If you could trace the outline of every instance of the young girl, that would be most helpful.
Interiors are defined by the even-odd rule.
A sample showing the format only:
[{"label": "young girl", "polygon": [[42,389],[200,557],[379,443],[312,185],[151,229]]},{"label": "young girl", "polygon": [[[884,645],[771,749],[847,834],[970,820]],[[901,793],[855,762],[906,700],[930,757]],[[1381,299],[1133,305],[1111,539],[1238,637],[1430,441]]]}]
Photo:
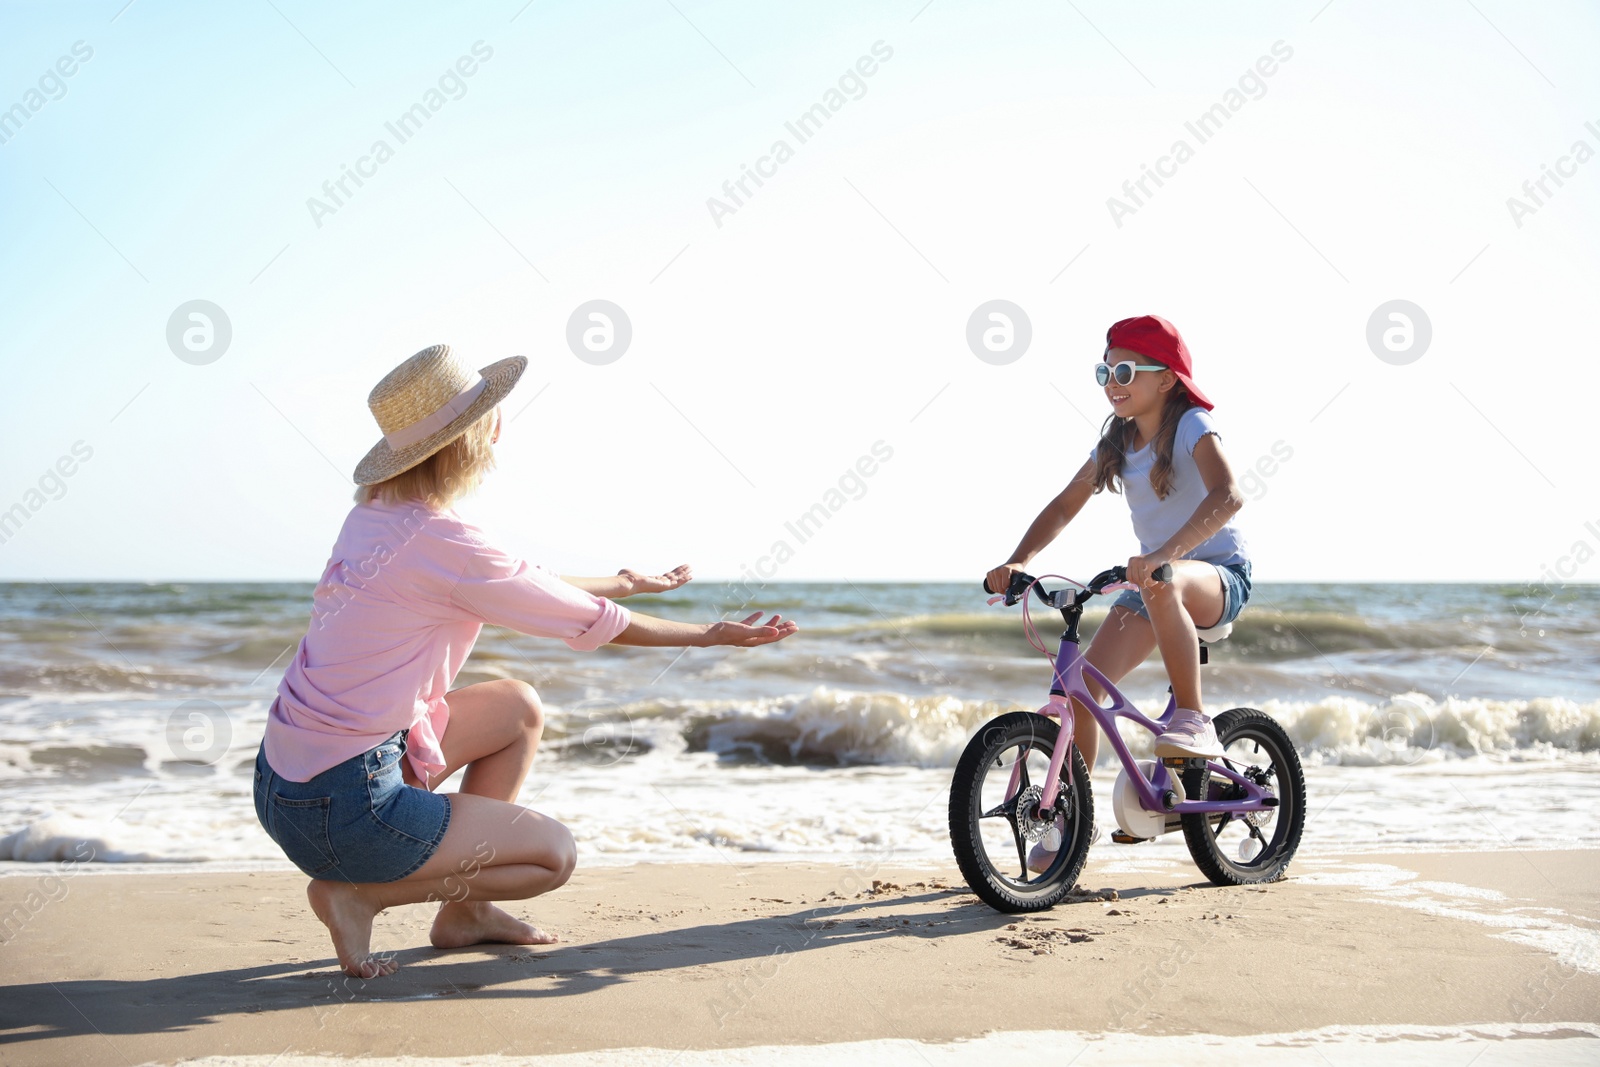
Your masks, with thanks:
[{"label": "young girl", "polygon": [[[307,890],[311,907],[329,931],[343,971],[361,979],[393,973],[396,963],[370,955],[371,923],[380,910],[402,904],[441,900],[429,940],[441,949],[491,941],[538,945],[556,940],[488,902],[536,897],[568,880],[577,859],[572,836],[562,824],[514,803],[539,746],[543,722],[539,695],[525,682],[507,678],[448,690],[486,621],[588,651],[607,643],[659,646],[760,645],[790,636],[797,625],[778,616],[694,625],[658,619],[622,608],[613,598],[678,588],[692,577],[687,565],[654,577],[624,569],[610,578],[565,578],[499,550],[449,506],[491,471],[502,424],[498,405],[523,373],[527,359],[513,356],[475,373],[442,344],[415,354],[383,379],[368,398],[383,437],[356,469],[357,496],[314,593],[311,625],[278,689],[255,766],[257,819],[290,859],[312,879]],[[433,789],[465,766],[460,792],[438,795]]]},{"label": "young girl", "polygon": [[[1196,627],[1211,628],[1234,620],[1250,596],[1251,570],[1245,539],[1231,519],[1243,504],[1209,411],[1214,407],[1194,382],[1189,352],[1174,326],[1160,317],[1143,316],[1119,321],[1108,330],[1104,361],[1096,366],[1096,378],[1112,408],[1098,442],[1069,484],[1035,519],[1007,562],[987,574],[989,588],[1005,590],[1013,572],[1026,569],[1033,557],[1057,537],[1095,492],[1125,492],[1141,551],[1127,562],[1127,578],[1141,587],[1119,595],[1085,653],[1087,660],[1115,683],[1159,647],[1178,707],[1155,747],[1157,757],[1213,757],[1222,755],[1214,727],[1202,710]],[[1098,748],[1097,721],[1082,707],[1074,707],[1075,741],[1092,771]],[[1151,572],[1170,561],[1173,573],[1171,583],[1153,582]],[[1090,679],[1091,692],[1104,700],[1104,691]]]}]

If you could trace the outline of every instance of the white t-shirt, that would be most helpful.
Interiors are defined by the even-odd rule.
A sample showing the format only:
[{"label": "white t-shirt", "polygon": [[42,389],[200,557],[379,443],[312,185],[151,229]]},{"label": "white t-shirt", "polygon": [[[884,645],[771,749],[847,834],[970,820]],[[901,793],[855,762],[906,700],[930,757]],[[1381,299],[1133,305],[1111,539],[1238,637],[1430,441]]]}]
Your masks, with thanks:
[{"label": "white t-shirt", "polygon": [[[1209,493],[1192,454],[1200,439],[1207,434],[1220,434],[1207,409],[1195,406],[1180,417],[1174,438],[1172,487],[1165,499],[1158,498],[1148,476],[1155,461],[1155,449],[1149,444],[1126,455],[1121,477],[1123,493],[1130,507],[1133,529],[1140,542],[1142,554],[1153,552],[1168,541],[1194,514]],[[1222,565],[1244,562],[1249,559],[1247,542],[1231,518],[1221,530],[1182,557]],[[1091,461],[1096,456],[1097,447],[1090,452]]]}]

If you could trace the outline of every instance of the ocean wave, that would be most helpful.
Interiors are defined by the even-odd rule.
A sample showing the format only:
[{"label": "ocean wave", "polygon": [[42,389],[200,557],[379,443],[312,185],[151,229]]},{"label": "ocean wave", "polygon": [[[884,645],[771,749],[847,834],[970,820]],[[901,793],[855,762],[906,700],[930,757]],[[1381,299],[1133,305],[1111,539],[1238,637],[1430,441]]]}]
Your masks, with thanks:
[{"label": "ocean wave", "polygon": [[73,864],[80,862],[163,862],[193,858],[161,855],[149,846],[155,843],[143,841],[133,845],[132,839],[139,836],[138,831],[123,827],[115,838],[106,826],[86,820],[49,816],[32,823],[19,830],[0,838],[0,861]]},{"label": "ocean wave", "polygon": [[[803,695],[744,701],[654,701],[586,710],[582,724],[571,723],[559,710],[551,717],[551,733],[559,745],[575,750],[584,731],[596,731],[615,758],[660,747],[662,734],[677,731],[690,752],[707,752],[731,762],[824,766],[888,764],[952,768],[980,724],[1019,705],[1007,702],[818,687]],[[1558,697],[1512,700],[1454,697],[1437,701],[1418,692],[1374,700],[1336,695],[1310,701],[1267,701],[1259,706],[1283,725],[1303,756],[1316,762],[1378,766],[1480,756],[1519,759],[1591,759],[1600,749],[1600,702],[1581,703]],[[1148,755],[1153,738],[1147,731],[1124,724],[1124,734],[1135,754]],[[632,751],[622,742],[633,738]]]},{"label": "ocean wave", "polygon": [[143,743],[88,740],[76,744],[50,740],[30,743],[0,742],[0,781],[58,782],[76,784],[115,782],[132,778],[169,780],[176,779],[208,779],[251,772],[257,742],[239,743],[207,762],[185,758],[160,736]]},{"label": "ocean wave", "polygon": [[[1251,607],[1235,621],[1230,638],[1218,647],[1219,658],[1236,656],[1284,659],[1366,650],[1437,650],[1491,647],[1508,652],[1547,650],[1551,642],[1532,632],[1525,634],[1510,626],[1494,625],[1489,619],[1409,620],[1400,625],[1338,612],[1290,611]],[[1027,647],[1021,621],[1014,612],[993,611],[989,613],[965,612],[879,617],[848,624],[808,629],[810,635],[868,643],[924,638],[937,642],[946,639],[987,648]],[[1041,632],[1053,646],[1059,624],[1051,611],[1037,610],[1032,615]],[[1106,609],[1091,609],[1084,614],[1083,632],[1086,642],[1106,616]]]},{"label": "ocean wave", "polygon": [[[876,646],[904,650],[909,646],[941,652],[980,653],[1015,655],[1028,654],[1030,650],[1020,619],[1011,613],[976,614],[960,612],[895,616],[880,615],[845,624],[806,627],[800,633],[805,641],[837,642],[849,646]],[[1042,631],[1050,634],[1052,623],[1050,616],[1036,616]]]},{"label": "ocean wave", "polygon": [[257,618],[265,614],[298,613],[309,616],[315,583],[216,583],[208,582],[186,583],[0,583],[0,602],[8,621],[35,615],[43,617],[74,616],[79,610],[92,614],[103,612],[120,619],[171,616],[235,616]]},{"label": "ocean wave", "polygon": [[1437,701],[1423,694],[1409,692],[1376,702],[1335,695],[1311,702],[1266,701],[1260,708],[1283,724],[1302,754],[1351,765],[1405,765],[1451,757],[1558,758],[1600,752],[1600,702],[1581,703],[1560,697],[1508,700],[1452,697]]},{"label": "ocean wave", "polygon": [[[951,768],[981,724],[1005,712],[1035,708],[1018,702],[818,684],[807,691],[780,696],[715,699],[658,698],[624,703],[600,697],[566,703],[546,701],[545,758],[604,766],[650,754],[669,761],[685,753],[707,753],[724,763],[833,767],[884,765]],[[1498,699],[1474,697],[1435,698],[1416,692],[1384,697],[1328,695],[1302,700],[1271,699],[1254,704],[1283,725],[1303,757],[1314,762],[1379,766],[1458,758],[1600,760],[1600,701],[1582,703],[1566,698]],[[132,779],[226,779],[249,770],[258,733],[245,729],[217,759],[204,764],[185,762],[162,731],[125,731],[121,736],[6,738],[0,744],[0,780],[51,780],[80,783]],[[1123,735],[1136,755],[1150,754],[1151,734],[1124,722]],[[1150,712],[1159,706],[1154,698],[1140,704]],[[240,715],[257,716],[254,704]]]},{"label": "ocean wave", "polygon": [[208,675],[176,669],[120,664],[107,661],[90,662],[12,664],[0,666],[0,696],[28,698],[50,693],[137,694],[146,695],[157,692],[212,688],[218,680]]},{"label": "ocean wave", "polygon": [[[948,789],[949,772],[982,723],[1020,706],[1009,702],[823,686],[774,698],[548,702],[545,741],[524,801],[569,823],[587,844],[616,855],[704,856],[711,847],[824,855],[870,846],[885,832],[932,855],[944,848],[937,819],[909,832],[883,813],[923,807]],[[1477,813],[1462,810],[1437,775],[1489,784],[1462,788],[1514,789],[1540,839],[1587,840],[1586,799],[1600,771],[1600,704],[1553,698],[1506,700],[1401,695],[1378,699],[1340,695],[1259,705],[1288,731],[1325,798],[1351,790],[1343,805],[1318,824],[1325,841],[1396,844],[1461,843],[1482,832]],[[238,859],[270,861],[279,855],[256,823],[249,790],[255,742],[243,734],[214,765],[191,765],[171,760],[158,737],[74,741],[58,734],[0,743],[0,860],[49,864],[91,859],[99,863]],[[1150,754],[1151,734],[1128,727],[1130,746],[1138,757]],[[1101,787],[1115,775],[1110,746],[1101,744]],[[672,800],[671,814],[640,819],[639,812],[654,810],[663,790]]]},{"label": "ocean wave", "polygon": [[1434,650],[1494,648],[1504,652],[1534,652],[1549,648],[1549,642],[1520,634],[1515,628],[1493,625],[1487,620],[1431,621],[1409,620],[1402,624],[1389,624],[1378,620],[1337,613],[1249,609],[1236,620],[1230,637],[1218,648],[1221,654],[1285,659],[1366,650]]},{"label": "ocean wave", "polygon": [[1002,702],[965,700],[949,696],[914,696],[889,692],[859,692],[820,687],[803,696],[768,700],[690,714],[684,733],[690,750],[711,752],[727,760],[834,766],[869,764],[907,764],[925,767],[954,765],[975,727],[1010,708]]}]

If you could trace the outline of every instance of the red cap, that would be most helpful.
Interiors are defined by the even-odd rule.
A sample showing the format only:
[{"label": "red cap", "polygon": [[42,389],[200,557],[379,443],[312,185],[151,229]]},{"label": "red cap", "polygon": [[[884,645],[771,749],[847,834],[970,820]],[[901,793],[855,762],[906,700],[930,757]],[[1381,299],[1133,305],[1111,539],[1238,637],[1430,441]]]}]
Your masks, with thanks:
[{"label": "red cap", "polygon": [[1156,316],[1147,315],[1117,321],[1107,332],[1107,348],[1125,348],[1162,364],[1175,372],[1194,403],[1208,410],[1214,409],[1214,405],[1197,386],[1193,378],[1190,354],[1178,331],[1169,321]]}]

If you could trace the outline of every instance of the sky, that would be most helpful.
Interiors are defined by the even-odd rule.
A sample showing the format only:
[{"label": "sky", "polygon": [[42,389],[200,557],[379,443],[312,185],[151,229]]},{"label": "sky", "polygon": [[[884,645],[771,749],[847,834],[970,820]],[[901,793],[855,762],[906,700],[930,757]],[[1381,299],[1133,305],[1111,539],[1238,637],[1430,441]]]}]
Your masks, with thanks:
[{"label": "sky", "polygon": [[[1600,377],[1591,314],[1600,284],[1600,10],[1581,3],[1025,3],[946,0],[788,5],[676,0],[325,5],[289,0],[229,4],[114,1],[0,5],[0,307],[5,385],[0,391],[0,580],[316,580],[352,499],[351,471],[380,435],[365,398],[384,373],[419,349],[446,342],[475,368],[520,353],[530,365],[506,403],[498,471],[457,509],[515,551],[572,575],[692,564],[703,580],[761,568],[765,580],[970,580],[1005,560],[1028,523],[1083,462],[1108,408],[1091,375],[1113,320],[1159,313],[1183,331],[1247,502],[1239,515],[1260,581],[1594,581],[1600,570],[1592,401]],[[1034,567],[1082,578],[1137,551],[1122,498],[1098,495]],[[632,337],[622,352],[574,352],[568,322],[598,299],[625,313]],[[820,503],[827,517],[802,540],[790,526]]]}]

